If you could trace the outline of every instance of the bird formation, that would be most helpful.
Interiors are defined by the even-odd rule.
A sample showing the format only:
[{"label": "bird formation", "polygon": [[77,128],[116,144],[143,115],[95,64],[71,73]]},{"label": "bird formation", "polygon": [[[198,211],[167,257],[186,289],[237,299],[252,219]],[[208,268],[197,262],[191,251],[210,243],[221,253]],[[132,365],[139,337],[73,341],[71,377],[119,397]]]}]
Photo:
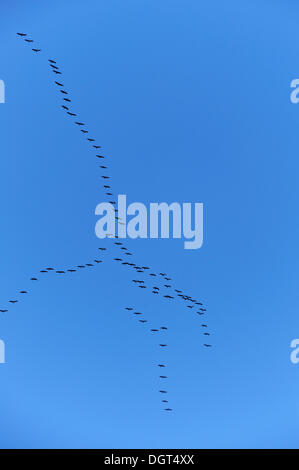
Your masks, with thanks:
[{"label": "bird formation", "polygon": [[[131,280],[136,287],[144,290],[146,289],[155,296],[160,296],[162,301],[184,301],[188,309],[194,309],[197,315],[206,315],[206,310],[201,302],[178,289],[171,283],[172,279],[164,272],[155,272],[148,266],[143,266],[135,261],[132,251],[125,247],[123,243],[118,240],[114,242],[114,248],[120,252],[120,256],[117,255],[113,258],[115,262],[135,272],[138,277]],[[51,58],[48,61],[49,70],[57,77],[53,82],[62,99],[61,108],[68,119],[74,118],[73,123],[89,144],[94,153],[95,158],[99,159],[102,163],[106,162],[107,158],[99,149],[103,148],[97,143],[95,138],[90,137],[88,128],[85,122],[77,117],[80,115],[72,108],[72,100],[69,93],[65,88],[62,77],[58,77],[63,75],[57,61]],[[101,177],[105,182],[103,185],[103,190],[107,199],[114,207],[117,223],[122,225],[121,218],[117,216],[116,201],[111,200],[114,194],[111,178],[108,172],[108,167],[106,163],[99,165]],[[52,271],[58,274],[72,273],[87,267],[93,267],[93,263],[86,263],[67,269],[61,269],[47,268],[39,272],[44,274]],[[163,325],[158,328],[149,328],[151,334],[163,333],[167,332],[168,327]],[[31,45],[34,41],[28,37],[26,33],[16,33],[27,43]],[[144,313],[136,311],[132,312],[139,318],[139,322],[145,326],[148,324],[148,320],[138,316]],[[163,342],[157,344],[161,349],[167,348],[167,344]],[[31,50],[36,53],[41,52],[41,48],[35,47]],[[168,378],[165,374],[158,377],[163,381]],[[162,368],[166,367],[166,363],[160,363],[157,367]],[[203,343],[204,348],[213,346],[207,343]],[[100,246],[99,250],[102,252],[106,251],[106,248]],[[40,278],[32,277],[30,281],[36,281]],[[94,263],[98,264],[103,260],[94,260]],[[130,307],[125,307],[129,312],[134,310]],[[2,309],[0,312],[6,313],[9,309]],[[203,323],[201,328],[207,328],[207,324]],[[15,303],[19,300],[10,300],[9,303]],[[210,336],[210,333],[205,331],[204,336]],[[167,390],[163,389],[159,393],[167,393]],[[168,403],[168,401],[163,399],[161,403]],[[165,411],[172,411],[172,409],[167,407]],[[24,295],[28,291],[19,291]],[[127,256],[132,257],[129,262]],[[118,239],[117,235],[111,238]]]}]

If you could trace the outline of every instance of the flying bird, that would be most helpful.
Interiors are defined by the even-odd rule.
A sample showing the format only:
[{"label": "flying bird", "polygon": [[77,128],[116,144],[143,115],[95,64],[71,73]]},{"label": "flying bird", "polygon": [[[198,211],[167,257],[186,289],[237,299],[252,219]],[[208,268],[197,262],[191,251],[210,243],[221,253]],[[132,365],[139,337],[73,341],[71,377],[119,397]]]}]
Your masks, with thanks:
[{"label": "flying bird", "polygon": [[1,313],[5,313],[9,311],[5,309],[1,309],[0,311]]},{"label": "flying bird", "polygon": [[32,51],[36,52],[40,52],[41,50],[42,49],[37,49],[33,48]]},{"label": "flying bird", "polygon": [[9,300],[10,303],[14,304],[18,302],[18,300]]},{"label": "flying bird", "polygon": [[27,34],[25,33],[16,33],[20,36],[23,37],[27,36]]}]

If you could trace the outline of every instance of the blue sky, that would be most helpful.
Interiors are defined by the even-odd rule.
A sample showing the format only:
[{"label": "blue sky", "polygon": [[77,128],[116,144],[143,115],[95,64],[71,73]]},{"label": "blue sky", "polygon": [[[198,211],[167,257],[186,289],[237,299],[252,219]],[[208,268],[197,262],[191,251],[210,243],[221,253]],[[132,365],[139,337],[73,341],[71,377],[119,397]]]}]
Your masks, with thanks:
[{"label": "blue sky", "polygon": [[[299,107],[290,102],[290,82],[299,76],[298,4],[294,1],[113,0],[112,1],[8,2],[1,10],[1,78],[6,83],[6,103],[0,105],[1,127],[0,193],[1,227],[1,302],[3,306],[23,288],[32,294],[0,316],[0,337],[6,344],[6,365],[0,365],[0,448],[94,447],[99,448],[298,448],[299,401],[297,392],[299,367],[290,362],[290,341],[299,336],[298,255],[298,145]],[[67,267],[92,261],[103,243],[96,239],[94,208],[104,198],[94,153],[60,108],[61,100],[46,62],[53,57],[63,69],[63,82],[73,98],[73,105],[105,152],[115,188],[131,202],[204,202],[204,245],[199,251],[184,250],[182,240],[137,240],[126,243],[143,264],[168,273],[176,286],[205,303],[214,349],[204,349],[201,320],[179,302],[170,303],[133,286],[131,272],[112,261],[112,247],[108,242],[101,266],[60,278],[54,275],[33,285],[28,279],[45,266]],[[125,309],[126,304],[142,311],[153,324],[167,323],[168,388],[173,414],[161,411],[157,362],[162,357],[155,337]],[[16,35],[16,31],[27,31],[43,50],[36,56]]]}]

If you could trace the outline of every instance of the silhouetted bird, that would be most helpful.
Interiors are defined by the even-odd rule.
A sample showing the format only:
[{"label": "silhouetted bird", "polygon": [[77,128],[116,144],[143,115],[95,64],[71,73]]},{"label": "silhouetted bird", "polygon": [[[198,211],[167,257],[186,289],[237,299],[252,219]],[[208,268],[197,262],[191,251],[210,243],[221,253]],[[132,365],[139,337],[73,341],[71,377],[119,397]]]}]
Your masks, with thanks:
[{"label": "silhouetted bird", "polygon": [[1,309],[0,311],[1,313],[5,313],[9,311],[5,309]]},{"label": "silhouetted bird", "polygon": [[209,347],[213,346],[209,344],[204,344],[204,346]]},{"label": "silhouetted bird", "polygon": [[14,304],[18,302],[18,300],[9,300],[10,303]]},{"label": "silhouetted bird", "polygon": [[37,49],[33,48],[32,51],[36,52],[40,52],[41,50],[42,49]]},{"label": "silhouetted bird", "polygon": [[27,36],[27,34],[25,33],[16,33],[20,36],[23,37]]}]

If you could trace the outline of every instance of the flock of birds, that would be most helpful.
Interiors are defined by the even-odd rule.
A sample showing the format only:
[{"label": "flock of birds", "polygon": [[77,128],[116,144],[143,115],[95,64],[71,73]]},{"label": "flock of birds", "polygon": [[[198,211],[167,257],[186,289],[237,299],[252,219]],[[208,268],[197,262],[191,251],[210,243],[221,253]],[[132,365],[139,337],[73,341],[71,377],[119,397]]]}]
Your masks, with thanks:
[{"label": "flock of birds", "polygon": [[[132,251],[125,247],[116,235],[113,248],[111,251],[114,261],[136,272],[136,274],[132,280],[133,284],[140,289],[149,289],[154,296],[160,296],[163,300],[172,302],[176,300],[184,301],[188,309],[194,309],[197,315],[201,316],[206,315],[206,310],[200,301],[188,295],[173,285],[170,276],[164,272],[155,272],[148,266],[141,265],[134,262]],[[72,108],[72,100],[62,81],[62,73],[56,61],[52,59],[48,59],[49,68],[54,73],[57,78],[54,82],[57,89],[61,95],[62,101],[61,108],[67,117],[74,118],[74,124],[92,147],[96,158],[100,160],[101,177],[104,181],[103,188],[109,202],[115,207],[116,203],[112,198],[114,194],[112,188],[111,178],[107,173],[108,168],[106,162],[106,158],[99,149],[103,148],[97,144],[95,139],[89,136],[89,132],[85,123],[78,119],[78,115]],[[98,256],[90,262],[66,268],[58,268],[49,267],[41,269],[39,274],[30,278],[30,282],[37,282],[41,276],[45,276],[52,272],[60,275],[67,274],[71,274],[84,269],[98,266],[104,261]],[[166,361],[162,361],[156,365],[160,369],[159,378],[163,384],[167,383],[167,365]],[[135,315],[140,323],[146,325],[148,324],[148,319],[144,317],[143,312],[137,311],[132,306],[126,306],[125,309]],[[169,407],[168,402],[164,397],[168,392],[167,387],[163,385],[159,391],[163,396],[161,401],[165,407],[164,411],[172,411],[173,409]],[[165,333],[168,331],[168,327],[164,325],[149,329],[152,334]],[[19,37],[23,38],[26,43],[33,45],[34,41],[28,37],[26,33],[16,33]],[[211,335],[207,329],[209,325],[205,322],[200,324],[203,329],[203,335],[207,338]],[[158,342],[159,348],[164,349],[168,347],[167,343],[163,342]],[[114,207],[117,223],[122,224],[121,219],[117,214],[118,210]],[[18,292],[22,297],[30,292],[24,289]],[[14,305],[19,302],[19,299],[12,299],[7,302]],[[41,49],[33,46],[32,51],[37,54],[41,52]],[[99,247],[99,251],[103,255],[108,249],[104,247]],[[4,313],[8,312],[8,307],[0,309],[0,313]],[[212,346],[210,343],[203,342],[203,346],[208,348]],[[119,254],[113,255],[115,249]],[[129,255],[130,261],[127,260]]]}]

